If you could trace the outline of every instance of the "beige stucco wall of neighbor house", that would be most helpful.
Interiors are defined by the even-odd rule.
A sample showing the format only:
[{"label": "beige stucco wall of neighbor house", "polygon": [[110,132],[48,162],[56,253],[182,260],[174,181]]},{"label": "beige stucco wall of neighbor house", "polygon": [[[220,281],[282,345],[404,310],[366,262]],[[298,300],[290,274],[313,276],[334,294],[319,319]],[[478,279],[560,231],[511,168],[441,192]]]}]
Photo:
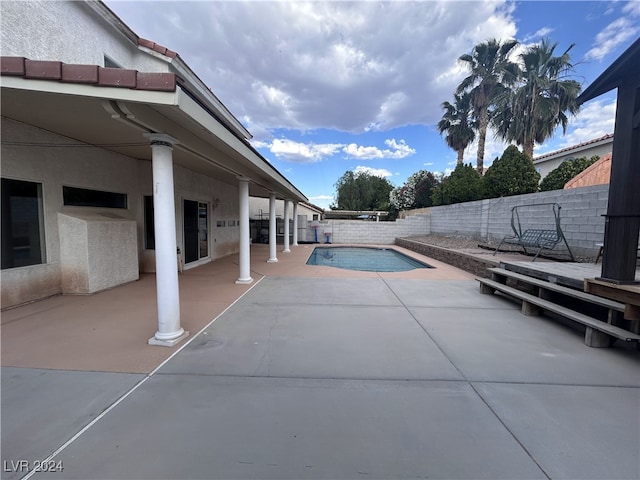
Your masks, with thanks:
[{"label": "beige stucco wall of neighbor house", "polygon": [[604,157],[607,154],[612,152],[613,138],[609,138],[601,143],[596,143],[592,145],[588,145],[578,148],[559,152],[558,155],[551,155],[548,157],[542,154],[541,158],[535,158],[533,162],[536,169],[541,176],[541,180],[553,170],[560,166],[563,161],[585,157],[589,159],[594,156]]},{"label": "beige stucco wall of neighbor house", "polygon": [[167,72],[169,67],[166,61],[142,52],[123,35],[114,34],[113,28],[108,25],[106,21],[94,12],[93,8],[100,9],[99,5],[92,6],[81,2],[67,2],[45,1],[32,2],[12,1],[7,2],[3,1],[0,5],[0,30],[1,34],[0,51],[3,56],[20,56],[35,60],[52,60],[66,63],[89,64],[103,66],[105,55],[122,67],[148,72]]}]

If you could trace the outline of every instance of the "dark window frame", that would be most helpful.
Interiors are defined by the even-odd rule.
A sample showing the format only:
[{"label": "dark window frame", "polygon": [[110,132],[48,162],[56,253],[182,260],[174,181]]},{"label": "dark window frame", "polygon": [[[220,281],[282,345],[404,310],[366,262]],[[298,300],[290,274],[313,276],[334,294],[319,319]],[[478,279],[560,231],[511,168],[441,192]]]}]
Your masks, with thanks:
[{"label": "dark window frame", "polygon": [[73,206],[101,208],[128,209],[128,195],[125,193],[112,192],[94,189],[68,186],[63,186],[63,204],[66,206]]},{"label": "dark window frame", "polygon": [[42,182],[27,181],[2,177],[1,181],[2,185],[2,223],[1,270],[7,269],[46,264],[46,243],[45,234],[43,186]]}]

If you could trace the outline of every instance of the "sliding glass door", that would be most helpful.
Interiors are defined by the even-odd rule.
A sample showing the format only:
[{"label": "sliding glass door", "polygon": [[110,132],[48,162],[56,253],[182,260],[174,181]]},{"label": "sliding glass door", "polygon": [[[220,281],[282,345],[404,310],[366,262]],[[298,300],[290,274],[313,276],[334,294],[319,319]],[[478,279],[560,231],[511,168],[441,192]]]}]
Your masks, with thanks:
[{"label": "sliding glass door", "polygon": [[208,207],[206,203],[189,200],[183,200],[184,248],[184,263],[188,264],[209,256],[208,247]]}]

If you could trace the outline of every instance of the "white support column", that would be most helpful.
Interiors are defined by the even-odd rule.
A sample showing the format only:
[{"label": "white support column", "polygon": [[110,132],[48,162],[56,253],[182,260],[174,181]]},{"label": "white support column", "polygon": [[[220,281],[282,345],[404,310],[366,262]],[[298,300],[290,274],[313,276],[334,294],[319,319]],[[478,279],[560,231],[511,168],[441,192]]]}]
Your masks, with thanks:
[{"label": "white support column", "polygon": [[235,283],[238,284],[249,284],[253,282],[250,272],[250,239],[249,216],[249,183],[250,179],[245,177],[237,177],[239,182],[239,213],[240,229],[239,252],[239,277]]},{"label": "white support column", "polygon": [[293,246],[298,246],[298,212],[297,214],[298,208],[298,202],[294,202],[293,205]]},{"label": "white support column", "polygon": [[270,193],[269,200],[269,257],[267,262],[271,263],[278,262],[276,251],[276,228],[277,224],[276,219],[276,197],[275,193]]},{"label": "white support column", "polygon": [[290,231],[289,226],[290,214],[289,216],[290,205],[290,201],[286,199],[284,201],[284,244],[283,253],[290,253],[290,244],[289,237]]},{"label": "white support column", "polygon": [[176,230],[172,150],[176,140],[165,134],[144,134],[151,141],[152,159],[153,193],[156,272],[157,307],[158,311],[158,330],[153,337],[148,340],[149,345],[174,346],[190,334],[180,326],[180,310],[177,259]]}]

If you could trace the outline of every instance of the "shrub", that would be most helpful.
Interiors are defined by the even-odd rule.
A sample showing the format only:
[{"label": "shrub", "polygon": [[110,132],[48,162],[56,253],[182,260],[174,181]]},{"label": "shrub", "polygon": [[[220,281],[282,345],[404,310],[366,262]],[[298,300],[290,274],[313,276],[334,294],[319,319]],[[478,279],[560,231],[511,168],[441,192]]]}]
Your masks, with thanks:
[{"label": "shrub", "polygon": [[589,159],[585,157],[563,161],[557,168],[553,170],[544,178],[540,184],[540,191],[547,191],[559,189],[563,189],[566,183],[598,160],[599,156],[594,156]]},{"label": "shrub", "polygon": [[537,192],[540,179],[540,175],[536,170],[531,160],[514,145],[510,145],[505,150],[500,158],[496,158],[493,163],[488,169],[483,179],[486,198],[493,198],[524,194]]},{"label": "shrub", "polygon": [[432,205],[444,205],[477,200],[482,198],[483,188],[482,178],[474,168],[469,164],[459,164],[449,177],[444,178],[438,185],[433,188],[432,201]]}]

